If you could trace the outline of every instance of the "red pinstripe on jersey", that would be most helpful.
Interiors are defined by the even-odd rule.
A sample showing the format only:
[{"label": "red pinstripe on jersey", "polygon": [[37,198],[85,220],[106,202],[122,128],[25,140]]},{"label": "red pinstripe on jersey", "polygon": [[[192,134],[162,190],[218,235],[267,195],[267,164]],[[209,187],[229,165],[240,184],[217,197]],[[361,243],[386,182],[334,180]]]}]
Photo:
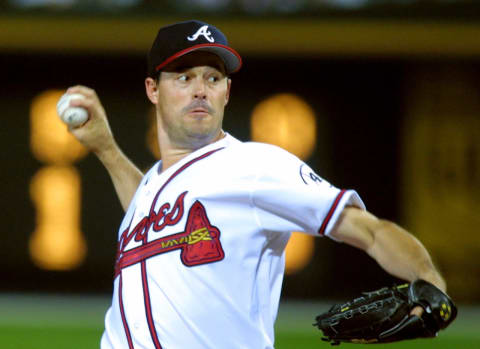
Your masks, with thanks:
[{"label": "red pinstripe on jersey", "polygon": [[134,349],[133,344],[129,327],[125,316],[123,304],[123,286],[122,277],[120,274],[119,283],[119,291],[118,289],[119,297],[119,302],[122,321],[127,339],[129,349]]},{"label": "red pinstripe on jersey", "polygon": [[147,276],[146,266],[146,262],[145,260],[141,262],[142,285],[144,297],[144,301],[146,312],[147,321],[151,337],[153,341],[154,345],[156,349],[160,349],[162,348],[159,341],[158,336],[156,331],[151,308],[151,303]]}]

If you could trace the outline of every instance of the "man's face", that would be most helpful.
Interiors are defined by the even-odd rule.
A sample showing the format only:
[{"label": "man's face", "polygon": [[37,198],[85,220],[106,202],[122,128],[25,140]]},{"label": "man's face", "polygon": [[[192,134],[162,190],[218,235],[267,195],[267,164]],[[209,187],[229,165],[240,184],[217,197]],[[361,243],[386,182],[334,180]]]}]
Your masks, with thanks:
[{"label": "man's face", "polygon": [[220,58],[211,53],[198,51],[186,55],[174,61],[164,68],[159,77],[158,86],[158,101],[156,105],[158,116],[158,125],[159,137],[168,137],[170,144],[180,148],[197,149],[214,141],[220,136],[225,106],[228,101],[231,82],[225,74],[224,65]]}]

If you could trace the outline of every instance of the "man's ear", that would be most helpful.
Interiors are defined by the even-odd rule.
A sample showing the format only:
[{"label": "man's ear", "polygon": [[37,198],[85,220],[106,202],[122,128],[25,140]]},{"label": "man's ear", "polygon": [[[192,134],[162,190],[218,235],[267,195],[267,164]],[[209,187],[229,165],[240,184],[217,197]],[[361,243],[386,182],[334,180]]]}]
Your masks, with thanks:
[{"label": "man's ear", "polygon": [[225,97],[225,101],[224,106],[226,106],[228,104],[230,96],[231,85],[232,81],[230,78],[227,78],[227,89]]},{"label": "man's ear", "polygon": [[149,99],[153,104],[157,104],[158,102],[158,88],[157,81],[150,77],[149,77],[145,79],[145,85],[146,93]]}]

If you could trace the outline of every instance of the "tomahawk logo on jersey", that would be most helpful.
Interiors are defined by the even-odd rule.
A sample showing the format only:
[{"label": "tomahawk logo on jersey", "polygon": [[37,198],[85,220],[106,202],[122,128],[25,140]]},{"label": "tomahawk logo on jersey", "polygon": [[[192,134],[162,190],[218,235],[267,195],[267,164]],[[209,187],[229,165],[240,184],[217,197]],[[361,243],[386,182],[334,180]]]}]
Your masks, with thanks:
[{"label": "tomahawk logo on jersey", "polygon": [[223,139],[198,150],[164,171],[159,162],[146,174],[133,199],[120,228],[112,307],[107,311],[105,331],[102,340],[102,349],[143,348],[165,349],[190,348],[273,348],[274,336],[273,331],[279,300],[284,268],[284,250],[292,231],[300,231],[313,235],[328,235],[344,205],[364,206],[355,191],[337,189],[321,178],[301,160],[277,147],[256,143],[242,143],[228,135]]},{"label": "tomahawk logo on jersey", "polygon": [[[171,206],[167,203],[163,204],[156,214],[154,209],[157,195],[152,204],[149,216],[143,218],[133,229],[127,228],[120,237],[119,247],[115,269],[115,275],[119,274],[122,269],[146,259],[164,253],[180,250],[180,258],[184,265],[191,267],[197,265],[219,261],[223,259],[224,255],[220,240],[220,231],[210,223],[203,205],[198,200],[193,204],[189,211],[184,231],[159,238],[148,243],[148,232],[158,233],[167,225],[175,226],[182,217],[184,210],[183,200],[187,192],[183,192],[177,199],[171,211],[167,211]],[[128,250],[128,244],[132,239],[136,241],[143,241],[142,245]]]}]

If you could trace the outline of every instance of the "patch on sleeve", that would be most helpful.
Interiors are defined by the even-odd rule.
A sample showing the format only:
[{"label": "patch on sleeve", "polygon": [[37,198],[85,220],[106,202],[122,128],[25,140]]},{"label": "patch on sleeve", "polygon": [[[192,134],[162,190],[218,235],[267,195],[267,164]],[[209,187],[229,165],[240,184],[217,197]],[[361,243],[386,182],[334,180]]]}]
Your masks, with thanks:
[{"label": "patch on sleeve", "polygon": [[323,185],[327,184],[328,186],[332,187],[332,185],[326,181],[313,171],[309,166],[304,163],[303,162],[300,166],[299,171],[300,176],[302,180],[305,185]]}]

